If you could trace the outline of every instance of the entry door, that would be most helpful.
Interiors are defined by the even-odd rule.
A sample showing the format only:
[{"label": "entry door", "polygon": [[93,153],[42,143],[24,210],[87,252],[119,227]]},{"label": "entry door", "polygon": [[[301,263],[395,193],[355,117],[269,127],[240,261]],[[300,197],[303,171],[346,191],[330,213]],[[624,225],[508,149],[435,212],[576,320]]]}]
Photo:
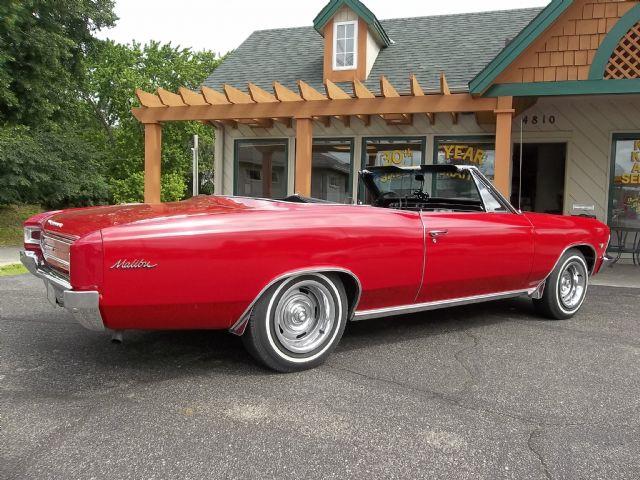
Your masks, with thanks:
[{"label": "entry door", "polygon": [[422,287],[418,295],[417,303],[427,302],[525,289],[531,269],[533,256],[533,229],[530,223],[524,216],[515,213],[473,212],[422,212],[422,219],[425,227],[426,255],[425,268]]}]

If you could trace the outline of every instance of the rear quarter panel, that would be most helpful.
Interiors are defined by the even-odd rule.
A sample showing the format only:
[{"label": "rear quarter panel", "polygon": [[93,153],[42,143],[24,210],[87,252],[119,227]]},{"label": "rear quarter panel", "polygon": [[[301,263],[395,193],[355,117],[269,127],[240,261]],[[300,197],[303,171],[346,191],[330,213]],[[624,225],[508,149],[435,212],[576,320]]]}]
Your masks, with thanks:
[{"label": "rear quarter panel", "polygon": [[609,227],[597,220],[584,217],[566,216],[531,213],[525,213],[534,227],[534,259],[530,281],[530,287],[534,287],[547,277],[564,251],[573,246],[582,245],[590,246],[594,250],[596,257],[596,272],[599,267],[606,249],[609,235]]},{"label": "rear quarter panel", "polygon": [[[417,214],[369,207],[301,204],[287,207],[275,203],[263,209],[214,215],[207,214],[168,221],[157,220],[104,229],[104,290],[102,296],[102,310],[107,326],[114,329],[123,328],[158,329],[227,328],[237,321],[249,304],[270,281],[287,272],[309,268],[338,267],[351,271],[361,281],[362,291],[359,308],[366,309],[413,302],[422,275],[423,241],[422,224]],[[122,270],[111,268],[120,259],[147,261],[158,266],[151,269]]]}]

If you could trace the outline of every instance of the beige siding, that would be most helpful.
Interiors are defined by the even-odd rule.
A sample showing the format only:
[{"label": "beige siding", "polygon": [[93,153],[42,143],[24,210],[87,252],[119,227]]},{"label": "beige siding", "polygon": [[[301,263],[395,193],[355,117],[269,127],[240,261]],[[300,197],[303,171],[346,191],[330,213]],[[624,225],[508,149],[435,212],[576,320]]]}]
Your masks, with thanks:
[{"label": "beige siding", "polygon": [[[613,133],[632,132],[640,132],[640,96],[588,96],[583,97],[552,97],[540,98],[537,103],[523,114],[530,119],[524,130],[524,142],[567,142],[567,161],[566,165],[564,209],[566,214],[577,213],[573,211],[573,204],[594,205],[596,217],[606,221],[611,157],[611,141]],[[520,118],[514,120],[513,140],[518,142]],[[533,116],[537,116],[538,121],[537,125],[532,125]],[[554,115],[555,123],[549,123],[549,115]],[[541,122],[544,115],[546,122]]]},{"label": "beige siding", "polygon": [[380,50],[380,47],[373,36],[367,28],[367,37],[366,60],[366,77],[368,77],[374,64]]},{"label": "beige siding", "polygon": [[358,19],[358,16],[352,10],[345,6],[344,6],[338,10],[338,11],[334,16],[334,20],[337,22],[350,21],[354,21]]}]

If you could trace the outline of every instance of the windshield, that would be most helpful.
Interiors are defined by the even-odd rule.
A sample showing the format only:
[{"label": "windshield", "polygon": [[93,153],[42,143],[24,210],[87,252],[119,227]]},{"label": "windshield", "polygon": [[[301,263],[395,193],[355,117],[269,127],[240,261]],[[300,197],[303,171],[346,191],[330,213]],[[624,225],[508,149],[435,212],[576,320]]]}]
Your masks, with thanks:
[{"label": "windshield", "polygon": [[480,201],[480,195],[471,174],[467,171],[455,171],[441,172],[414,170],[396,171],[391,172],[390,171],[370,171],[371,178],[380,196],[405,198],[412,197],[444,198]]}]

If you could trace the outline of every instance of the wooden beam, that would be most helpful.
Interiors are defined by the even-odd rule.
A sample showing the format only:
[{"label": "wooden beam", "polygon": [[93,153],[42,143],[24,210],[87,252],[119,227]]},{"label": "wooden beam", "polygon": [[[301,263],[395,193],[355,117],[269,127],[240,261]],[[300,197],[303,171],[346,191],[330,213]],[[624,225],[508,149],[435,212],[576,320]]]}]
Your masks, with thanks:
[{"label": "wooden beam", "polygon": [[374,98],[335,100],[326,100],[293,102],[238,104],[195,106],[148,108],[143,107],[131,109],[134,116],[143,123],[151,123],[165,121],[203,120],[223,120],[286,117],[303,117],[307,118],[329,116],[352,115],[380,115],[398,113],[422,113],[426,112],[439,113],[492,111],[496,109],[497,98],[482,97],[476,98],[467,93],[452,94],[447,96],[437,95],[426,95],[422,97],[407,96],[391,98]]},{"label": "wooden beam", "polygon": [[295,127],[296,129],[296,145],[295,168],[295,192],[303,196],[311,196],[311,190],[312,153],[313,129],[313,123],[311,118],[297,118]]},{"label": "wooden beam", "polygon": [[161,199],[161,154],[162,132],[162,126],[157,123],[148,123],[144,125],[145,129],[145,150],[144,157],[145,161],[144,184],[144,199],[145,203],[160,203]]},{"label": "wooden beam", "polygon": [[315,116],[313,117],[312,117],[314,121],[317,121],[323,124],[327,128],[331,126],[331,117],[329,116]]},{"label": "wooden beam", "polygon": [[140,89],[136,89],[135,93],[140,103],[144,107],[149,107],[153,108],[162,107],[167,107],[161,101],[159,97],[154,94],[146,92]]},{"label": "wooden beam", "polygon": [[252,83],[248,83],[248,88],[250,95],[254,102],[259,103],[277,103],[279,100],[272,94]]},{"label": "wooden beam", "polygon": [[353,81],[353,86],[354,94],[356,98],[375,98],[375,96],[361,81],[357,80],[357,79]]},{"label": "wooden beam", "polygon": [[328,98],[335,100],[342,99],[351,99],[352,97],[345,92],[337,85],[330,80],[327,79],[325,82],[325,87]]},{"label": "wooden beam", "polygon": [[298,85],[300,92],[302,98],[307,101],[318,101],[327,100],[326,96],[319,92],[309,85],[301,80],[299,80]]},{"label": "wooden beam", "polygon": [[514,111],[512,97],[498,97],[497,102],[497,107],[495,111],[496,117],[495,158],[495,162],[494,185],[507,199],[510,198],[511,189],[512,143],[511,136],[512,122]]},{"label": "wooden beam", "polygon": [[187,105],[207,105],[207,102],[201,93],[195,92],[186,88],[180,86],[179,93],[183,101]]},{"label": "wooden beam", "polygon": [[230,104],[226,96],[222,93],[209,87],[203,86],[201,88],[202,94],[208,104],[213,105],[226,105]]},{"label": "wooden beam", "polygon": [[286,118],[288,117],[283,118],[277,117],[272,119],[274,121],[282,124],[287,128],[292,128],[292,120],[294,120],[290,117]]},{"label": "wooden beam", "polygon": [[285,87],[278,82],[274,82],[273,87],[275,95],[280,102],[290,102],[303,101],[303,98],[295,92]]},{"label": "wooden beam", "polygon": [[[440,72],[440,90],[442,95],[449,96],[451,95],[451,92],[447,82],[445,72]],[[458,112],[451,112],[452,122],[454,125],[458,123]]]},{"label": "wooden beam", "polygon": [[170,107],[175,107],[184,106],[185,104],[180,95],[170,92],[162,88],[157,88],[157,95],[160,99],[163,104]]},{"label": "wooden beam", "polygon": [[398,92],[388,80],[385,76],[380,76],[380,88],[382,96],[387,98],[394,97],[398,97],[400,96]]},{"label": "wooden beam", "polygon": [[223,88],[228,101],[233,104],[251,104],[255,103],[250,95],[228,84],[224,84]]},{"label": "wooden beam", "polygon": [[[417,79],[413,73],[410,77],[411,92],[413,96],[424,96],[424,92]],[[429,121],[430,125],[435,125],[435,114],[429,112],[425,112],[425,116],[426,115]]]}]

